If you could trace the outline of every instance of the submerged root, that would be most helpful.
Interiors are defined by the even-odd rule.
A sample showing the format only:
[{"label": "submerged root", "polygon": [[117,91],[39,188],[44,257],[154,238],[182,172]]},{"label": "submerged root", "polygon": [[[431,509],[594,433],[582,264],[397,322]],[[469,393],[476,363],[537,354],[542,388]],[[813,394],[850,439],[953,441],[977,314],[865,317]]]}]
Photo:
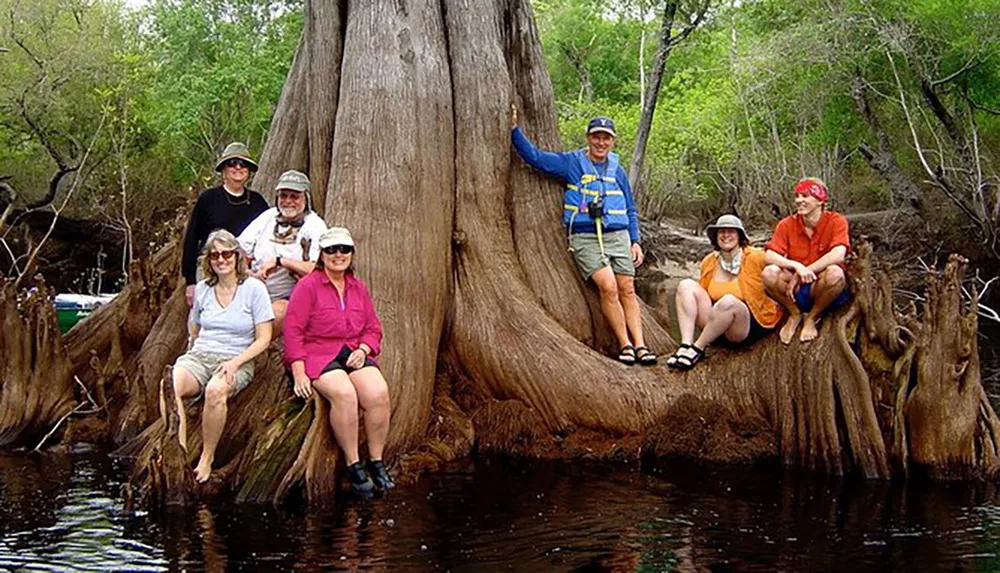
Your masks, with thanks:
[{"label": "submerged root", "polygon": [[720,404],[689,395],[680,398],[654,427],[646,434],[643,447],[646,456],[666,459],[680,457],[714,462],[743,464],[778,458],[778,447],[773,427],[765,419],[756,417],[737,417]]}]

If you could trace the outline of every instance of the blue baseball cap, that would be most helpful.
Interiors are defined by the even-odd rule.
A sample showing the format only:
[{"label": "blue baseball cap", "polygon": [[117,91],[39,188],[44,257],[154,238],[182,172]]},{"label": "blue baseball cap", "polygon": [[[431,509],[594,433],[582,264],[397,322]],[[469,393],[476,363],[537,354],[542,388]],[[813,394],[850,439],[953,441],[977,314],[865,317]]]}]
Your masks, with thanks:
[{"label": "blue baseball cap", "polygon": [[606,117],[595,117],[589,121],[587,128],[586,134],[589,135],[596,132],[601,131],[608,133],[613,137],[616,137],[615,126],[612,120]]}]

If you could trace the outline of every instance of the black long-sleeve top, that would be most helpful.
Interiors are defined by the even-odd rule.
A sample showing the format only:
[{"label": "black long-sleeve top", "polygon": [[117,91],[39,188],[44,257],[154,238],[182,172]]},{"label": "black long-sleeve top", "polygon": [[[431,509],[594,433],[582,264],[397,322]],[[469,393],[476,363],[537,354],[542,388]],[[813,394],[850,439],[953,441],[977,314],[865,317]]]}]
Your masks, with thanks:
[{"label": "black long-sleeve top", "polygon": [[259,215],[270,207],[261,194],[245,188],[244,195],[238,198],[233,197],[220,186],[203,191],[198,198],[195,205],[185,233],[182,258],[182,273],[188,286],[196,283],[197,263],[199,252],[209,234],[216,229],[225,229],[237,236]]}]

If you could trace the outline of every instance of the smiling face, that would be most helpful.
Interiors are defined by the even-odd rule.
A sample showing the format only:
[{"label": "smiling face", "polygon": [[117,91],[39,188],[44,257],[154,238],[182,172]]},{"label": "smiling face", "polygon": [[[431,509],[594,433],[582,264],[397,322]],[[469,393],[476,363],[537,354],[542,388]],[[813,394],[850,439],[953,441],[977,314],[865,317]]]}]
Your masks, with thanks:
[{"label": "smiling face", "polygon": [[608,154],[614,146],[615,142],[615,138],[607,132],[601,131],[595,131],[587,136],[588,152],[592,161],[596,163],[603,163],[607,158]]},{"label": "smiling face", "polygon": [[249,165],[241,159],[231,159],[224,164],[222,170],[222,177],[224,182],[233,186],[243,186],[249,178],[250,172]]},{"label": "smiling face", "polygon": [[305,212],[307,203],[305,193],[300,191],[282,189],[277,191],[278,199],[278,207],[281,215],[286,219],[292,220],[297,219]]},{"label": "smiling face", "polygon": [[227,249],[217,241],[212,246],[208,253],[209,260],[212,268],[218,277],[224,277],[235,273],[239,254],[235,249]]},{"label": "smiling face", "polygon": [[814,214],[817,210],[822,209],[823,203],[811,195],[805,194],[796,194],[795,199],[796,213],[804,217]]},{"label": "smiling face", "polygon": [[350,270],[353,257],[353,247],[342,245],[334,245],[322,249],[321,254],[324,268],[329,270],[334,273],[340,274]]},{"label": "smiling face", "polygon": [[737,229],[727,228],[717,230],[716,241],[721,251],[730,252],[738,248],[740,240],[740,234]]}]

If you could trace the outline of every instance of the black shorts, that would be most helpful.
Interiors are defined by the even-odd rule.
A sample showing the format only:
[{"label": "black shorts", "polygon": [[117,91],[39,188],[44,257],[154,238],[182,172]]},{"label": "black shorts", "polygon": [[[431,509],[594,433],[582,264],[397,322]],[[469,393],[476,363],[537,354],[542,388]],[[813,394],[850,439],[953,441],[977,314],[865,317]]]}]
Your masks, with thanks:
[{"label": "black shorts", "polygon": [[747,338],[739,344],[751,344],[763,338],[774,331],[776,329],[763,327],[755,318],[751,311],[750,316],[750,326],[747,337]]},{"label": "black shorts", "polygon": [[758,341],[773,332],[776,329],[763,327],[755,318],[750,311],[750,324],[748,333],[746,338],[739,342],[733,342],[726,338],[724,334],[717,339],[713,344],[717,346],[721,346],[733,349],[748,346]]},{"label": "black shorts", "polygon": [[[336,357],[328,364],[324,367],[320,374],[320,375],[337,370],[344,370],[347,375],[357,370],[346,365],[347,360],[352,352],[352,350],[345,345],[344,345]],[[370,358],[366,356],[363,367],[373,366],[377,368],[377,364]]]}]

